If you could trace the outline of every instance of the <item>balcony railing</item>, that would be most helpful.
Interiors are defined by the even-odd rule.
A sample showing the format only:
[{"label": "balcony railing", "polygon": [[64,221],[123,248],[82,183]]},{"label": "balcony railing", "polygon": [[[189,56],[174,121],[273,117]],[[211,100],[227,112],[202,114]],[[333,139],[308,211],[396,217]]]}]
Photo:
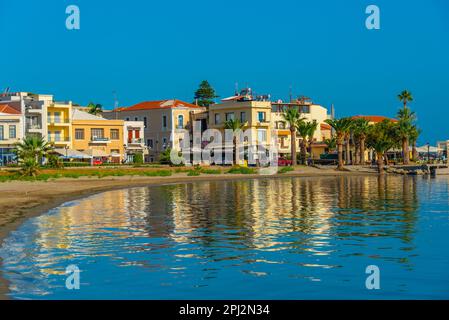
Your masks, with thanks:
[{"label": "balcony railing", "polygon": [[128,139],[128,143],[131,144],[141,144],[143,143],[143,139],[139,138],[136,138],[132,139]]},{"label": "balcony railing", "polygon": [[101,137],[91,137],[91,143],[106,143],[110,142],[110,139],[109,138]]},{"label": "balcony railing", "polygon": [[68,119],[48,119],[48,123],[51,125],[68,124],[70,124],[70,120]]},{"label": "balcony railing", "polygon": [[70,137],[50,137],[49,140],[49,142],[70,142]]}]

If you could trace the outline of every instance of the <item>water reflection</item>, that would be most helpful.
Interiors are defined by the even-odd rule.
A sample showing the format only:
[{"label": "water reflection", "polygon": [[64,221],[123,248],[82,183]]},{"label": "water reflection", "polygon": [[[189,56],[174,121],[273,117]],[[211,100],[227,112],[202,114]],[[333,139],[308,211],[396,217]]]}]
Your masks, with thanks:
[{"label": "water reflection", "polygon": [[[60,207],[45,215],[30,220],[8,238],[0,251],[13,296],[21,298],[34,297],[71,297],[64,287],[65,266],[73,263],[81,265],[87,289],[81,290],[76,297],[99,297],[168,298],[288,298],[337,297],[342,288],[348,289],[348,297],[363,297],[363,267],[374,262],[403,277],[403,272],[413,272],[417,249],[416,237],[421,196],[428,197],[425,188],[430,182],[411,177],[353,177],[260,179],[243,181],[217,181],[111,191]],[[305,283],[325,282],[324,287],[302,290],[293,290],[293,286]],[[392,292],[403,291],[404,283],[395,281],[391,286]],[[439,188],[447,191],[448,182],[444,180]],[[255,284],[249,290],[243,281]],[[327,293],[320,297],[320,291],[325,289]],[[148,286],[152,287],[151,293],[144,290]]]}]

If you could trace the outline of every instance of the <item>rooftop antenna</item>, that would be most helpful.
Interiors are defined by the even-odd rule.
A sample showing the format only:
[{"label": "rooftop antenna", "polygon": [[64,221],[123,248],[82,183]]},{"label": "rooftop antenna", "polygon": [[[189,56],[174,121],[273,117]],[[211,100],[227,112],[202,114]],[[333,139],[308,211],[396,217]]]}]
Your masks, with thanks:
[{"label": "rooftop antenna", "polygon": [[239,95],[238,86],[238,82],[235,82],[235,96]]},{"label": "rooftop antenna", "polygon": [[116,119],[118,119],[117,108],[118,110],[119,104],[117,97],[117,94],[115,90],[113,91],[114,103],[114,107]]}]

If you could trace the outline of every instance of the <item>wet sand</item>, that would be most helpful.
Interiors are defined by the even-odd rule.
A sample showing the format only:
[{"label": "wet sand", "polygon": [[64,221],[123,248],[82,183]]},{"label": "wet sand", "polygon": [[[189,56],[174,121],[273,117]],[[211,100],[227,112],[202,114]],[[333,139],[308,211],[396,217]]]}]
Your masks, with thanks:
[{"label": "wet sand", "polygon": [[[330,169],[302,168],[285,174],[269,175],[252,174],[254,175],[230,174],[188,176],[184,173],[178,173],[168,177],[152,177],[130,176],[99,178],[94,177],[90,178],[84,177],[77,179],[61,179],[35,182],[15,181],[0,183],[0,245],[5,237],[24,222],[28,218],[39,215],[65,202],[85,197],[100,192],[131,187],[180,183],[186,183],[198,181],[216,181],[246,179],[268,179],[286,177],[316,177],[350,175],[366,175],[371,173],[364,172],[337,171]],[[7,299],[8,285],[0,272],[0,300]]]}]

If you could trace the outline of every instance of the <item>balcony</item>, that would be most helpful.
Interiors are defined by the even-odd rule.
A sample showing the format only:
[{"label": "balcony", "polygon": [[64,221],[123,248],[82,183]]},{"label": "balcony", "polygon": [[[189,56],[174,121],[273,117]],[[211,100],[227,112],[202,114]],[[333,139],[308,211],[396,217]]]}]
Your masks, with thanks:
[{"label": "balcony", "polygon": [[70,137],[49,137],[49,142],[56,144],[66,144],[70,143],[71,140]]},{"label": "balcony", "polygon": [[66,126],[70,125],[70,120],[68,119],[48,119],[48,125],[51,126]]},{"label": "balcony", "polygon": [[92,137],[90,141],[91,144],[106,144],[111,142],[109,138],[101,137]]},{"label": "balcony", "polygon": [[144,139],[136,138],[134,139],[128,139],[128,144],[136,145],[140,145],[144,143],[143,140]]}]

